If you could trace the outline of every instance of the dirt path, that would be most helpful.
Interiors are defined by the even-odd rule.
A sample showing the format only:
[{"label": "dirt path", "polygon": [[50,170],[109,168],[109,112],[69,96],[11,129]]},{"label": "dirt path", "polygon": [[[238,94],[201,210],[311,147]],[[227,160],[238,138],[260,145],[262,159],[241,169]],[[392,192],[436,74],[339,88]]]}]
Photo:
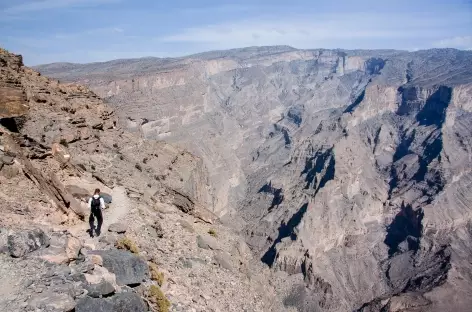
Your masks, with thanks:
[{"label": "dirt path", "polygon": [[[108,230],[109,225],[114,223],[119,222],[124,218],[130,209],[130,202],[128,197],[126,191],[125,187],[121,186],[112,189],[112,202],[107,209],[103,210],[103,223],[102,227],[101,232],[104,233]],[[86,241],[97,239],[98,237],[90,238],[86,231],[89,227],[88,220],[88,214],[84,221],[69,229],[70,233],[75,236]]]},{"label": "dirt path", "polygon": [[103,232],[107,230],[109,225],[120,221],[127,214],[130,209],[130,204],[129,199],[127,195],[125,187],[121,186],[113,188],[112,193],[112,202],[109,209],[104,211],[104,215]]}]

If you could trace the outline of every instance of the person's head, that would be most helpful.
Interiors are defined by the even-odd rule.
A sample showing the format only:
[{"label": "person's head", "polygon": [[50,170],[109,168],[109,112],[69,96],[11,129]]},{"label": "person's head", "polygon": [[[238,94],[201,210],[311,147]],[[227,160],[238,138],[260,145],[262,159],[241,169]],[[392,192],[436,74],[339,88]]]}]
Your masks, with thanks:
[{"label": "person's head", "polygon": [[96,190],[95,188],[94,195],[100,195],[100,189],[97,188]]}]

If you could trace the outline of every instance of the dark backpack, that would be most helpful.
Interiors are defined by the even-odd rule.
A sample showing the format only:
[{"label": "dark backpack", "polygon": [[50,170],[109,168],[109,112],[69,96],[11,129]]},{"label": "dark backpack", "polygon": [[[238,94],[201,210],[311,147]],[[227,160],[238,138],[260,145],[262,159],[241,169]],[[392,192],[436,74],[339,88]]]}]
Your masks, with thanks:
[{"label": "dark backpack", "polygon": [[91,205],[91,209],[96,211],[100,209],[100,201],[101,197],[96,198],[92,197]]}]

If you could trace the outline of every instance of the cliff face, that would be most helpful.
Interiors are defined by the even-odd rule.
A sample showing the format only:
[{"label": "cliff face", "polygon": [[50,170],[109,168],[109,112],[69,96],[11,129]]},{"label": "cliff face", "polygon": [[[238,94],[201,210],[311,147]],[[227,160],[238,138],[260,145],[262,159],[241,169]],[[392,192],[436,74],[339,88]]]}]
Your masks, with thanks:
[{"label": "cliff face", "polygon": [[289,273],[292,279],[287,285],[293,291],[284,299],[287,306],[295,305],[301,311],[325,310],[402,311],[408,307],[421,311],[443,311],[451,302],[447,297],[454,293],[454,308],[464,312],[470,304],[472,268],[468,262],[472,252],[471,238],[472,194],[468,187],[472,178],[471,168],[472,80],[472,53],[454,50],[433,50],[411,53],[396,51],[361,51],[297,50],[285,47],[268,47],[209,53],[180,59],[150,59],[117,61],[98,64],[38,67],[40,71],[66,80],[83,82],[108,100],[127,121],[127,126],[147,138],[178,143],[200,156],[210,172],[209,182],[214,194],[213,211],[246,233],[247,241],[263,262],[274,269]]}]

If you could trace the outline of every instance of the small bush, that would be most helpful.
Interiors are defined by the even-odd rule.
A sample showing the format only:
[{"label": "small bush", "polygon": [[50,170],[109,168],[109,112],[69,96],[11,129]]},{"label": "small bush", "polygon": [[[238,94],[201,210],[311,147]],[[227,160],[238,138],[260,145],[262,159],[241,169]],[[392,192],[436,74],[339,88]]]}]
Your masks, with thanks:
[{"label": "small bush", "polygon": [[65,147],[68,147],[68,143],[66,139],[62,138],[59,143]]},{"label": "small bush", "polygon": [[168,312],[171,305],[170,301],[168,300],[162,291],[159,286],[153,285],[151,285],[149,289],[150,296],[149,300],[156,305],[157,305],[158,309],[157,311],[162,312]]},{"label": "small bush", "polygon": [[151,262],[150,261],[149,266],[151,278],[152,280],[156,281],[159,286],[162,286],[164,282],[164,274],[163,272],[159,272],[157,265]]},{"label": "small bush", "polygon": [[214,237],[217,237],[217,234],[215,230],[214,229],[210,229],[208,232],[208,234],[209,234]]},{"label": "small bush", "polygon": [[130,239],[126,237],[124,237],[116,242],[115,246],[119,249],[125,249],[135,254],[139,254],[139,250],[135,243]]},{"label": "small bush", "polygon": [[142,168],[140,164],[136,163],[135,166],[135,168],[139,170],[140,171],[142,171]]}]

